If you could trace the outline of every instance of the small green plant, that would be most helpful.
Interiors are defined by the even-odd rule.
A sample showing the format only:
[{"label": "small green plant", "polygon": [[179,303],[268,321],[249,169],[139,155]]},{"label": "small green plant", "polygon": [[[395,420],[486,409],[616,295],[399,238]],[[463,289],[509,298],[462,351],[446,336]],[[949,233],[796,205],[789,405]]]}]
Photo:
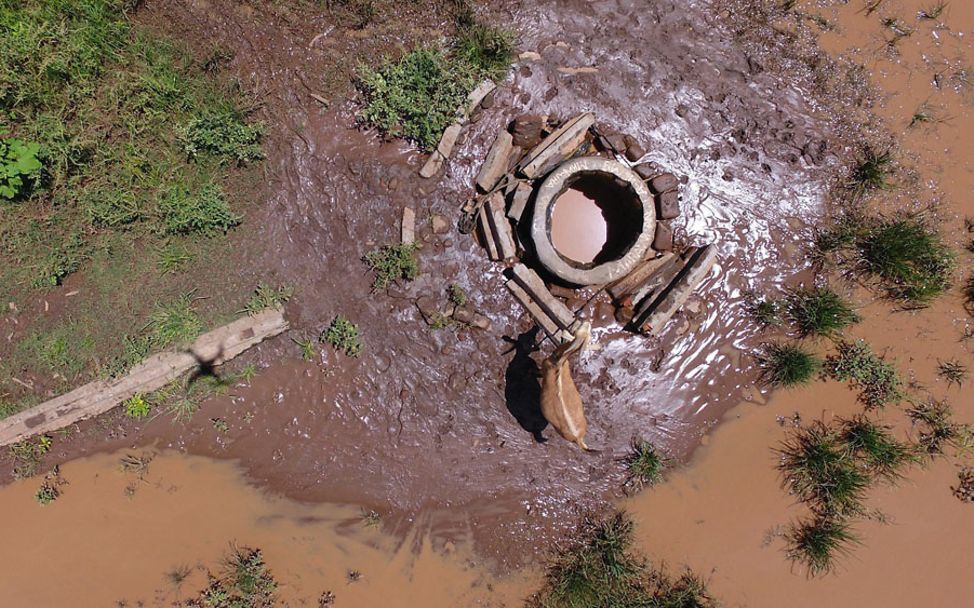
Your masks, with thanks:
[{"label": "small green plant", "polygon": [[923,102],[914,112],[908,125],[909,128],[914,128],[923,124],[932,124],[948,122],[950,117],[945,116],[941,108],[936,107],[927,102]]},{"label": "small green plant", "polygon": [[661,453],[648,441],[641,439],[632,439],[629,452],[622,460],[626,468],[626,476],[624,484],[627,489],[634,492],[641,490],[645,487],[654,485],[662,481],[664,470],[669,466],[670,460]]},{"label": "small green plant", "polygon": [[131,368],[140,363],[147,357],[153,346],[153,340],[152,336],[125,336],[122,341],[123,343],[123,349],[121,354],[115,357],[107,364],[103,370],[104,375],[110,378],[117,378],[128,372]]},{"label": "small green plant", "polygon": [[152,331],[152,344],[161,347],[185,344],[195,339],[202,332],[202,321],[192,308],[195,301],[194,292],[189,292],[180,296],[167,304],[158,305],[150,316],[149,326]]},{"label": "small green plant", "polygon": [[801,335],[806,336],[810,335],[833,336],[843,329],[860,321],[862,319],[841,296],[829,288],[813,288],[794,291],[787,297],[786,304],[788,317],[797,328]]},{"label": "small green plant", "polygon": [[849,554],[853,546],[862,543],[845,520],[825,515],[817,515],[812,520],[793,524],[786,537],[788,545],[786,554],[789,559],[804,566],[809,577],[824,575],[834,570],[840,557]]},{"label": "small green plant", "polygon": [[199,409],[199,404],[194,400],[187,397],[180,397],[172,400],[168,408],[168,412],[172,418],[174,422],[188,422]]},{"label": "small green plant", "polygon": [[124,412],[126,416],[132,419],[139,420],[147,418],[151,412],[151,405],[144,395],[140,394],[136,394],[125,402],[124,407]]},{"label": "small green plant", "polygon": [[843,340],[837,344],[837,354],[827,358],[825,368],[828,375],[835,380],[853,382],[860,390],[859,398],[868,408],[883,407],[888,404],[900,401],[904,398],[901,379],[896,371],[895,367],[874,353],[869,345],[862,340],[852,341]]},{"label": "small green plant", "polygon": [[211,418],[210,421],[213,428],[219,433],[226,433],[230,431],[229,423],[225,419],[217,417],[218,418]]},{"label": "small green plant", "polygon": [[954,256],[938,234],[916,218],[876,222],[858,239],[857,244],[865,269],[880,278],[891,298],[904,301],[915,306],[923,306],[948,288],[954,267]]},{"label": "small green plant", "polygon": [[161,217],[166,233],[174,235],[197,234],[208,236],[227,232],[240,223],[241,218],[232,212],[227,202],[222,187],[214,183],[206,183],[196,191],[192,192],[184,186],[174,186],[159,202]]},{"label": "small green plant", "polygon": [[782,303],[777,300],[768,298],[764,298],[751,303],[749,312],[753,318],[763,325],[768,326],[780,326],[783,322],[781,317],[782,307]]},{"label": "small green plant", "polygon": [[247,124],[239,112],[225,110],[217,112],[210,112],[193,118],[179,130],[178,137],[187,156],[195,158],[203,154],[219,155],[233,159],[240,164],[265,158],[260,144],[264,130],[263,124]]},{"label": "small green plant", "polygon": [[263,283],[260,283],[244,308],[238,312],[253,315],[265,310],[279,307],[291,299],[293,293],[293,289],[287,287],[281,286],[275,289]]},{"label": "small green plant", "polygon": [[159,250],[157,266],[161,274],[175,274],[183,269],[194,260],[193,254],[184,245],[174,242],[166,245]]},{"label": "small green plant", "polygon": [[0,138],[0,199],[12,200],[21,196],[39,184],[41,172],[43,166],[38,157],[40,150],[40,144],[27,142],[14,138]]},{"label": "small green plant", "polygon": [[758,361],[762,371],[762,378],[773,386],[791,387],[806,384],[819,372],[822,365],[821,358],[797,344],[789,344],[771,343],[766,345],[758,356]]},{"label": "small green plant", "polygon": [[455,42],[455,52],[458,57],[475,67],[485,75],[495,79],[503,76],[510,68],[514,54],[514,36],[510,31],[484,24],[476,23],[460,29]]},{"label": "small green plant", "polygon": [[940,377],[947,381],[948,386],[956,384],[960,388],[968,377],[968,367],[956,359],[951,359],[946,361],[939,361],[938,364],[937,372]]},{"label": "small green plant", "polygon": [[914,451],[910,446],[897,440],[892,436],[890,427],[877,424],[861,414],[847,420],[839,420],[839,438],[849,453],[861,463],[871,476],[884,478],[889,481],[896,481],[902,477],[901,468],[914,461]]},{"label": "small green plant", "polygon": [[361,354],[362,346],[358,326],[347,319],[344,315],[339,314],[334,319],[329,326],[322,333],[320,337],[320,341],[328,344],[338,351],[350,357],[357,357]]},{"label": "small green plant", "polygon": [[375,274],[375,278],[373,282],[373,288],[377,290],[385,289],[393,282],[401,279],[409,281],[417,277],[419,273],[418,261],[416,257],[416,246],[412,244],[390,244],[382,247],[367,254],[364,259],[366,263]]},{"label": "small green plant", "polygon": [[448,301],[454,306],[459,307],[466,305],[468,298],[466,291],[461,286],[456,283],[451,283],[447,290]]},{"label": "small green plant", "polygon": [[292,341],[301,349],[302,359],[305,361],[310,362],[315,359],[317,352],[313,340],[299,340],[292,337]]},{"label": "small green plant", "polygon": [[464,61],[451,56],[443,49],[432,48],[411,50],[396,62],[386,61],[376,69],[364,66],[358,68],[359,85],[365,97],[365,104],[359,115],[362,121],[376,127],[389,137],[402,137],[427,150],[435,148],[445,128],[455,120],[457,111],[470,91],[477,85],[478,69]]},{"label": "small green plant", "polygon": [[853,168],[846,183],[846,187],[856,196],[861,196],[876,190],[888,190],[893,188],[893,184],[889,180],[894,168],[894,158],[891,150],[880,152],[871,147],[866,147],[861,158]]},{"label": "small green plant", "polygon": [[368,528],[373,528],[378,527],[381,523],[381,515],[374,510],[367,510],[363,508],[361,513],[363,525]]},{"label": "small green plant", "polygon": [[818,421],[810,425],[796,429],[778,450],[781,459],[778,466],[789,492],[818,512],[832,516],[842,516],[857,515],[863,512],[863,500],[870,483],[870,476],[857,463],[854,456],[827,425]]},{"label": "small green plant", "polygon": [[47,505],[53,502],[60,497],[61,493],[60,487],[64,482],[60,477],[59,472],[59,468],[55,467],[52,472],[46,475],[40,487],[35,494],[35,500],[42,505]]},{"label": "small green plant", "polygon": [[451,317],[439,311],[434,311],[426,320],[429,328],[435,331],[446,329],[454,326],[454,322]]},{"label": "small green plant", "polygon": [[49,435],[41,435],[36,440],[25,439],[11,445],[9,449],[14,465],[13,473],[15,478],[20,479],[34,475],[44,455],[50,451],[53,443]]},{"label": "small green plant", "polygon": [[200,593],[199,601],[190,603],[208,608],[272,608],[277,605],[277,582],[267,568],[260,550],[234,547],[226,561],[222,575],[215,577],[211,575],[209,585]]},{"label": "small green plant", "polygon": [[953,410],[946,401],[928,400],[917,404],[907,410],[907,414],[915,425],[920,426],[919,445],[928,455],[942,455],[947,446],[959,447],[970,429],[953,421]]}]

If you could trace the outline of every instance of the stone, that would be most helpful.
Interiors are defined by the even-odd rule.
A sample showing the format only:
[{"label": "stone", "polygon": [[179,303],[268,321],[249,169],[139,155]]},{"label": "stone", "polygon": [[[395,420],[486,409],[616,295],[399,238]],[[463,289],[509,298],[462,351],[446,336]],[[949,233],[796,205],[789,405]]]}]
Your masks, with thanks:
[{"label": "stone", "polygon": [[632,320],[634,313],[633,307],[631,306],[621,306],[616,309],[615,316],[616,321],[622,325],[628,325]]},{"label": "stone", "polygon": [[677,177],[670,173],[662,173],[654,177],[649,181],[649,185],[654,194],[659,194],[666,191],[676,189],[679,185],[679,181]]},{"label": "stone", "polygon": [[627,275],[611,285],[608,289],[609,294],[618,302],[624,301],[626,297],[633,293],[674,256],[668,253],[661,255],[654,255],[650,258],[643,261]]},{"label": "stone", "polygon": [[625,138],[621,133],[615,132],[610,132],[604,136],[604,140],[609,148],[617,153],[622,153],[626,148]]},{"label": "stone", "polygon": [[513,137],[507,130],[502,130],[497,136],[489,151],[487,156],[476,178],[476,185],[482,192],[488,192],[494,188],[507,171],[515,149],[513,145]]},{"label": "stone", "polygon": [[539,53],[532,51],[526,51],[519,54],[518,58],[522,61],[536,61],[541,59],[541,55]]},{"label": "stone", "polygon": [[532,179],[546,173],[551,169],[572,156],[585,140],[589,129],[594,123],[595,119],[591,112],[586,112],[567,122],[560,127],[531,151],[520,164],[520,171],[525,177]]},{"label": "stone", "polygon": [[468,306],[463,306],[456,309],[451,316],[455,320],[461,323],[469,325],[473,322],[475,314],[474,310]]},{"label": "stone", "polygon": [[[496,85],[493,81],[488,79],[479,84],[468,96],[466,100],[466,105],[460,109],[465,119],[470,117],[485,98],[496,89]],[[444,155],[448,157],[449,153]]]},{"label": "stone", "polygon": [[437,150],[446,160],[450,157],[459,137],[462,127],[462,125],[458,123],[454,123],[446,128],[437,146]]},{"label": "stone", "polygon": [[513,145],[523,149],[533,148],[541,143],[544,125],[544,121],[541,116],[532,114],[518,116],[513,123],[513,137],[512,141]]},{"label": "stone", "polygon": [[630,136],[626,136],[626,146],[625,157],[631,162],[637,162],[645,156],[646,152],[644,148],[635,139]]},{"label": "stone", "polygon": [[652,179],[660,173],[658,166],[654,163],[651,162],[647,163],[643,163],[635,166],[634,170],[643,180],[647,181]]},{"label": "stone", "polygon": [[431,228],[435,234],[443,234],[449,231],[449,224],[447,220],[444,216],[438,214],[434,214],[431,219]]},{"label": "stone", "polygon": [[428,179],[438,174],[445,160],[445,158],[436,150],[434,150],[429,157],[424,165],[418,174],[425,179]]},{"label": "stone", "polygon": [[658,219],[666,220],[678,217],[680,213],[679,202],[679,196],[676,190],[669,190],[656,196],[658,211]]},{"label": "stone", "polygon": [[533,190],[529,183],[522,181],[518,181],[515,189],[507,215],[518,224],[521,221]]},{"label": "stone", "polygon": [[560,301],[554,298],[538,275],[526,266],[522,264],[517,264],[512,271],[513,278],[538,304],[542,309],[546,311],[561,329],[569,329],[575,320],[575,315]]},{"label": "stone", "polygon": [[710,244],[698,250],[687,262],[687,267],[669,289],[665,290],[658,299],[648,310],[645,316],[640,319],[640,327],[644,332],[655,334],[662,330],[669,319],[673,317],[687,301],[697,287],[706,277],[717,262],[717,255],[716,248]]},{"label": "stone", "polygon": [[491,329],[491,322],[486,316],[476,313],[470,325],[485,331]]},{"label": "stone", "polygon": [[498,251],[488,217],[487,205],[484,203],[478,208],[478,222],[480,229],[482,240],[484,245],[488,251],[489,258],[495,261],[499,259]]},{"label": "stone", "polygon": [[496,192],[491,198],[488,203],[488,218],[493,235],[495,240],[498,253],[501,259],[507,260],[516,257],[516,247],[514,243],[513,236],[510,223],[506,216],[505,211],[504,197],[500,192]]},{"label": "stone", "polygon": [[408,245],[415,243],[415,211],[410,207],[405,207],[402,212],[401,229],[401,243]]},{"label": "stone", "polygon": [[549,313],[546,312],[528,293],[515,279],[509,279],[505,285],[518,302],[525,308],[538,325],[548,336],[553,338],[561,329]]},{"label": "stone", "polygon": [[652,248],[657,251],[673,251],[673,231],[671,226],[666,222],[662,221],[658,221],[656,227]]},{"label": "stone", "polygon": [[548,285],[548,289],[552,295],[559,298],[566,299],[570,299],[576,297],[576,290],[574,289],[554,284]]}]

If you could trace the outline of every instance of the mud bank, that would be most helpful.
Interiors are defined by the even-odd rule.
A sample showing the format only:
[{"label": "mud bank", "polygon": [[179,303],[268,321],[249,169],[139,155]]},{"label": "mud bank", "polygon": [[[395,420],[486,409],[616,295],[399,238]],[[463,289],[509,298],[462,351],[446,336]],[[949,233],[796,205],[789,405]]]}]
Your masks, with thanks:
[{"label": "mud bank", "polygon": [[[464,135],[441,182],[422,181],[415,175],[424,158],[402,144],[384,143],[355,127],[354,102],[338,99],[328,110],[308,95],[320,85],[307,75],[362,35],[336,29],[323,18],[276,20],[261,11],[218,2],[188,6],[158,3],[143,17],[203,33],[237,51],[230,67],[260,87],[270,132],[266,202],[248,224],[261,229],[236,243],[241,266],[297,289],[289,311],[295,338],[313,337],[339,312],[360,325],[365,348],[361,359],[349,360],[323,350],[315,365],[275,364],[229,398],[212,401],[196,416],[226,418],[230,432],[217,435],[204,424],[185,428],[160,420],[143,428],[107,422],[116,438],[106,441],[97,423],[83,425],[80,435],[60,440],[53,457],[62,459],[116,446],[155,441],[193,453],[238,459],[256,483],[304,500],[354,501],[409,520],[421,512],[442,513],[444,530],[470,527],[482,548],[509,565],[534,558],[537,550],[568,528],[578,513],[605,505],[619,490],[621,471],[617,460],[635,435],[647,438],[681,459],[739,398],[751,363],[740,354],[754,344],[754,326],[746,321],[746,291],[774,286],[804,270],[802,227],[821,214],[822,181],[839,159],[826,153],[812,162],[800,156],[803,145],[829,138],[829,123],[785,77],[756,69],[704,3],[546,2],[491,7],[519,32],[519,49],[538,53],[515,66],[491,105]],[[700,297],[654,341],[622,333],[603,307],[588,307],[601,349],[584,358],[575,373],[588,409],[591,444],[602,452],[587,455],[558,440],[535,442],[536,430],[551,438],[537,411],[537,354],[524,349],[528,319],[500,288],[500,268],[486,262],[474,243],[457,233],[435,234],[420,221],[422,277],[384,293],[374,293],[359,258],[375,246],[395,240],[403,206],[416,206],[419,219],[436,212],[454,221],[498,126],[524,111],[567,116],[596,107],[601,120],[641,140],[649,160],[686,178],[678,237],[689,243],[720,242],[720,268],[702,285]],[[421,295],[442,294],[450,282],[458,282],[493,323],[489,332],[430,332],[414,304]],[[266,363],[295,352],[289,340],[263,347],[259,360]]]}]

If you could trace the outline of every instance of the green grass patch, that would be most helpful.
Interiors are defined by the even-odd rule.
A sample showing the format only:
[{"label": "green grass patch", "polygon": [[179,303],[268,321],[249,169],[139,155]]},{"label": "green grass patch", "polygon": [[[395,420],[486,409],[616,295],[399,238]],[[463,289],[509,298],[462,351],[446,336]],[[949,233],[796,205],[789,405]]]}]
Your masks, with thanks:
[{"label": "green grass patch", "polygon": [[629,452],[622,460],[626,470],[624,485],[628,491],[635,492],[663,481],[664,470],[669,466],[670,459],[666,457],[649,442],[641,439],[634,439],[631,444]]},{"label": "green grass patch", "polygon": [[852,309],[851,305],[832,289],[826,288],[801,289],[793,292],[786,298],[786,306],[788,318],[796,327],[802,336],[816,335],[823,336],[833,336],[845,328],[860,321],[861,317]]},{"label": "green grass patch", "polygon": [[890,179],[894,171],[894,158],[891,150],[880,152],[871,147],[867,146],[863,151],[861,156],[851,170],[845,187],[858,197],[879,190],[888,190],[894,187]]},{"label": "green grass patch", "polygon": [[164,228],[168,234],[179,235],[194,234],[208,236],[225,233],[240,223],[241,219],[230,208],[221,185],[208,183],[196,190],[192,190],[182,185],[173,186],[160,201],[159,208]]},{"label": "green grass patch", "polygon": [[198,601],[191,602],[191,605],[199,605],[208,608],[272,608],[278,605],[277,590],[278,584],[267,567],[259,549],[240,548],[234,547],[225,562],[222,573],[217,576],[211,574],[209,584],[199,595]]},{"label": "green grass patch", "polygon": [[911,446],[894,438],[889,426],[876,423],[861,414],[847,420],[839,420],[839,439],[844,445],[847,451],[874,477],[879,477],[894,481],[901,478],[903,467],[915,461],[915,452]]},{"label": "green grass patch", "polygon": [[945,401],[937,401],[932,399],[913,405],[906,413],[919,429],[918,444],[927,455],[943,455],[947,446],[953,447],[959,452],[969,452],[971,448],[972,430],[968,425],[959,424],[954,421],[952,407]]},{"label": "green grass patch", "polygon": [[460,29],[454,42],[455,54],[458,58],[473,66],[484,75],[494,79],[502,78],[510,67],[514,57],[514,47],[515,41],[513,33],[507,30],[493,26],[479,23],[474,23]]},{"label": "green grass patch", "polygon": [[796,523],[788,531],[786,537],[788,544],[786,554],[789,559],[804,566],[809,577],[815,577],[835,571],[839,558],[849,555],[854,546],[861,544],[861,540],[852,530],[850,524],[846,520],[825,515],[819,515],[810,520]]},{"label": "green grass patch", "polygon": [[791,387],[806,384],[812,380],[821,369],[822,361],[817,355],[800,345],[792,344],[769,343],[763,347],[762,351],[758,355],[758,362],[761,368],[761,378],[772,386]]},{"label": "green grass patch", "polygon": [[448,286],[447,295],[448,300],[453,306],[460,307],[464,306],[468,301],[468,296],[465,290],[461,286],[456,283],[452,283]]},{"label": "green grass patch", "polygon": [[43,458],[51,449],[53,442],[49,435],[41,435],[35,438],[24,439],[9,446],[9,452],[13,461],[13,474],[16,479],[21,479],[29,477],[35,474]]},{"label": "green grass patch", "polygon": [[673,578],[659,568],[653,568],[644,558],[633,550],[634,524],[624,513],[617,513],[604,519],[586,518],[567,546],[563,547],[548,565],[544,587],[528,601],[527,605],[534,608],[588,608],[597,607],[688,608],[710,608],[718,605],[709,595],[701,579],[689,572]]},{"label": "green grass patch", "polygon": [[350,357],[358,357],[361,353],[362,345],[358,326],[347,319],[344,315],[338,314],[320,336],[320,342],[328,344],[337,351],[341,352]]},{"label": "green grass patch", "polygon": [[244,163],[264,159],[261,141],[265,127],[262,123],[248,124],[241,112],[229,108],[223,110],[211,111],[191,119],[179,130],[179,140],[185,153],[192,158],[207,154]]},{"label": "green grass patch", "polygon": [[16,138],[0,138],[0,199],[14,200],[23,196],[40,183],[41,170],[43,166],[38,157],[40,150],[40,144],[25,142]]},{"label": "green grass patch", "polygon": [[859,399],[869,408],[884,407],[888,404],[900,401],[904,398],[903,383],[894,366],[874,353],[869,345],[862,340],[852,341],[842,340],[837,345],[837,353],[827,358],[825,368],[828,375],[834,379],[841,381],[851,382],[860,389]]},{"label": "green grass patch", "polygon": [[143,395],[137,394],[124,402],[123,410],[126,417],[137,420],[141,420],[147,418],[151,412],[151,402]]},{"label": "green grass patch", "polygon": [[203,327],[201,320],[193,308],[195,300],[193,292],[189,292],[167,303],[158,305],[150,317],[151,338],[153,346],[160,348],[185,345],[196,339],[202,331]]},{"label": "green grass patch", "polygon": [[375,276],[372,287],[377,290],[385,289],[392,283],[399,280],[413,280],[419,275],[419,267],[415,244],[408,244],[399,243],[384,246],[366,254],[364,260],[370,269],[374,272]]},{"label": "green grass patch", "polygon": [[284,286],[280,286],[276,289],[260,282],[244,308],[238,312],[253,315],[265,310],[280,307],[289,300],[293,294],[293,289]]},{"label": "green grass patch", "polygon": [[38,330],[31,331],[17,346],[18,355],[23,359],[31,360],[34,367],[53,374],[58,374],[67,381],[73,380],[86,368],[95,345],[93,340],[82,326],[75,321],[69,320],[46,331]]}]

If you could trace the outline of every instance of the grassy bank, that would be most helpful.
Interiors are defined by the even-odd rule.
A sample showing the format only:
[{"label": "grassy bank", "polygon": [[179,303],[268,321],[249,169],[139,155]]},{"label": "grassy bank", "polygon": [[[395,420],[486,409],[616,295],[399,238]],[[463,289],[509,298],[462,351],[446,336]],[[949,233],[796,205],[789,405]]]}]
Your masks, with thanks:
[{"label": "grassy bank", "polygon": [[[261,155],[262,125],[248,119],[248,102],[236,82],[221,71],[226,56],[194,58],[184,48],[134,24],[128,3],[117,0],[0,1],[0,135],[8,145],[6,172],[0,172],[0,300],[14,318],[41,301],[78,296],[62,313],[19,318],[14,338],[0,353],[0,415],[5,415],[95,375],[116,373],[158,344],[147,344],[156,311],[194,289],[186,274],[226,246],[224,235],[244,220],[243,195]],[[210,325],[231,310],[225,301],[198,304],[199,326]],[[81,272],[85,289],[66,297],[62,286]]]}]

